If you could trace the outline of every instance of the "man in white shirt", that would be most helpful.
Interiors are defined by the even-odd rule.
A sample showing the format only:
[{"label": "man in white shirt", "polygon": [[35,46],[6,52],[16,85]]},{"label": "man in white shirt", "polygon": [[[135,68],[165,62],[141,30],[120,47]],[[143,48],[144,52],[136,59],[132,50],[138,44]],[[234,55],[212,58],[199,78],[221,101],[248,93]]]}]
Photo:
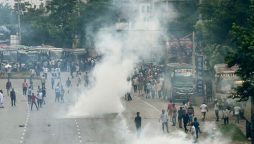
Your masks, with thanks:
[{"label": "man in white shirt", "polygon": [[206,104],[204,102],[200,107],[200,108],[202,115],[202,121],[204,121],[206,117],[206,113],[208,112],[208,108]]},{"label": "man in white shirt", "polygon": [[4,100],[3,92],[4,91],[0,90],[0,108],[4,108],[3,104]]},{"label": "man in white shirt", "polygon": [[240,112],[241,108],[239,106],[235,106],[234,108],[235,122],[239,124],[240,118]]},{"label": "man in white shirt", "polygon": [[164,126],[166,126],[167,133],[169,133],[168,126],[168,114],[164,112],[166,111],[163,109],[160,117],[160,121],[162,122],[162,129],[164,133]]}]

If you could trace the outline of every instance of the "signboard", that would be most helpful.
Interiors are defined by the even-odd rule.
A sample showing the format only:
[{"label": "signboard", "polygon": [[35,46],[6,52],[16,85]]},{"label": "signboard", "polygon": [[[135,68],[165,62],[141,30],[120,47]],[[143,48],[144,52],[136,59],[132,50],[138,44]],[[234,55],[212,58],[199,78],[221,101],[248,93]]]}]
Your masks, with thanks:
[{"label": "signboard", "polygon": [[203,73],[204,68],[203,65],[204,60],[203,56],[199,55],[197,55],[196,58],[196,70],[197,80],[196,87],[197,91],[197,95],[202,96],[204,96],[204,88]]}]

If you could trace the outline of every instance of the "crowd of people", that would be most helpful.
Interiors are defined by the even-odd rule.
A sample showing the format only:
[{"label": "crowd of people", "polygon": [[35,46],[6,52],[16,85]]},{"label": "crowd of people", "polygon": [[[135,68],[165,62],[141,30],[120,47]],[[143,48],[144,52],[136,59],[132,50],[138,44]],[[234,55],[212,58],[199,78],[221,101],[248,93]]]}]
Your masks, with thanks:
[{"label": "crowd of people", "polygon": [[162,98],[167,99],[167,88],[165,84],[164,74],[164,67],[159,65],[156,65],[152,63],[143,63],[136,67],[134,73],[132,77],[132,84],[134,92],[134,93],[138,93],[138,95],[143,96],[148,99],[149,98]]},{"label": "crowd of people", "polygon": [[[189,102],[183,102],[181,105],[173,103],[171,99],[167,105],[167,109],[162,109],[162,111],[160,115],[159,120],[161,123],[163,132],[169,133],[169,124],[172,123],[172,127],[176,127],[178,122],[178,128],[184,130],[184,132],[188,133],[192,136],[194,144],[195,143],[196,143],[198,139],[201,132],[200,123],[198,119],[199,117],[202,122],[206,121],[206,117],[208,112],[208,106],[206,103],[202,103],[199,107],[194,106]],[[212,110],[210,115],[214,115],[214,121],[218,122],[222,120],[224,125],[228,125],[229,123],[229,119],[234,119],[236,124],[240,124],[239,123],[242,118],[241,114],[242,108],[238,105],[234,106],[233,110],[231,112],[227,107],[221,108],[221,107],[218,101],[215,101],[214,108],[213,106],[214,111],[213,112]],[[138,136],[140,136],[142,119],[140,115],[140,112],[137,112],[137,115],[134,120],[137,131]],[[199,115],[196,111],[198,111]],[[201,124],[205,124],[207,123],[203,123]]]},{"label": "crowd of people", "polygon": [[[39,73],[39,78],[37,75],[35,70],[31,70],[30,72],[30,76],[28,79],[24,79],[21,85],[22,85],[22,95],[26,97],[27,97],[27,101],[30,106],[30,107],[32,111],[34,107],[38,110],[43,107],[46,103],[45,97],[46,99],[48,89],[50,88],[54,91],[55,95],[54,99],[55,103],[64,103],[64,99],[65,93],[69,94],[71,90],[76,88],[87,87],[89,84],[89,76],[88,71],[84,72],[82,72],[78,65],[73,65],[76,67],[75,74],[73,71],[69,71],[69,76],[66,81],[63,81],[63,78],[61,68],[56,66],[51,68],[51,70],[49,67],[43,66],[40,72]],[[8,78],[6,84],[6,95],[10,97],[11,101],[11,106],[15,107],[16,105],[16,93],[13,86],[10,78]],[[0,92],[0,108],[4,108],[4,94],[2,89]],[[40,82],[39,83],[39,84],[36,88],[34,81]],[[51,85],[47,85],[47,81],[50,81]],[[71,83],[76,82],[76,85]],[[86,70],[90,70],[92,69],[88,69]]]}]

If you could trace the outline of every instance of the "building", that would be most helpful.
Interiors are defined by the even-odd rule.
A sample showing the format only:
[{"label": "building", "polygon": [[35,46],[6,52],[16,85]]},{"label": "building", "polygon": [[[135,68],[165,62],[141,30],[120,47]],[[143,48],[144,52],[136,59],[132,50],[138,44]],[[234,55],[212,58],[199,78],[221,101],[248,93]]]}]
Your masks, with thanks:
[{"label": "building", "polygon": [[47,4],[49,0],[0,0],[0,4],[12,6],[10,7],[14,8],[14,6],[20,2],[22,4],[31,4],[31,7],[36,8],[38,8],[46,6],[46,4]]}]

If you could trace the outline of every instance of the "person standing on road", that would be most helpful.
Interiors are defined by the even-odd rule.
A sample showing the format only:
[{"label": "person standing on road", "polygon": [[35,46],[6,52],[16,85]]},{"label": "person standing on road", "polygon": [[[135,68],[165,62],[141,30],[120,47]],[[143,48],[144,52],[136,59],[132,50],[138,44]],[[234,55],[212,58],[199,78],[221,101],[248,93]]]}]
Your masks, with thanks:
[{"label": "person standing on road", "polygon": [[14,90],[14,87],[10,93],[11,100],[11,104],[12,106],[16,106],[16,94]]},{"label": "person standing on road", "polygon": [[30,86],[33,90],[33,76],[31,75],[29,79]]},{"label": "person standing on road", "polygon": [[184,112],[183,107],[180,107],[179,111],[178,109],[178,120],[179,128],[182,128],[182,120],[185,113],[185,110]]},{"label": "person standing on road", "polygon": [[70,79],[69,76],[66,82],[67,90],[67,91],[69,95],[70,86],[71,88],[72,84]]},{"label": "person standing on road", "polygon": [[204,102],[200,107],[202,115],[202,121],[205,121],[206,117],[206,113],[208,112],[208,108],[206,104]]},{"label": "person standing on road", "polygon": [[168,126],[168,114],[164,112],[166,111],[163,109],[160,117],[160,121],[162,122],[162,129],[164,133],[164,127],[166,127],[167,133],[169,133]]},{"label": "person standing on road", "polygon": [[60,94],[61,100],[60,98],[61,103],[64,103],[64,97],[65,91],[63,85],[61,85],[61,96]]},{"label": "person standing on road", "polygon": [[10,95],[11,87],[12,89],[12,84],[9,78],[7,82],[6,83],[6,88],[8,97]]},{"label": "person standing on road", "polygon": [[42,91],[39,91],[37,95],[37,101],[38,107],[40,107],[41,109],[42,105],[43,97]]},{"label": "person standing on road", "polygon": [[188,113],[185,113],[183,117],[183,119],[184,129],[187,134],[188,131],[187,126],[189,122],[189,118],[190,120]]},{"label": "person standing on road", "polygon": [[4,103],[4,99],[3,92],[4,91],[0,90],[0,108],[4,108],[4,104],[2,103]]},{"label": "person standing on road", "polygon": [[36,99],[38,99],[35,95],[36,94],[32,93],[31,101],[32,99],[31,108],[31,112],[33,108],[33,105],[35,105],[37,109],[38,110],[39,110],[37,104],[36,103]]},{"label": "person standing on road", "polygon": [[43,90],[41,91],[42,93],[42,103],[45,104],[46,104],[45,100],[46,94],[46,88],[45,87],[41,89]]},{"label": "person standing on road", "polygon": [[140,115],[140,112],[137,112],[137,115],[134,120],[137,132],[138,138],[140,135],[141,129],[141,125],[142,119]]},{"label": "person standing on road", "polygon": [[22,85],[23,89],[23,95],[25,96],[27,94],[28,84],[27,80],[25,78],[24,81]]},{"label": "person standing on road", "polygon": [[52,89],[54,89],[55,81],[55,74],[56,73],[52,72],[51,77],[51,85]]},{"label": "person standing on road", "polygon": [[175,105],[176,104],[171,105],[173,106],[172,111],[172,119],[173,125],[171,126],[176,126],[176,121],[177,113],[177,109]]},{"label": "person standing on road", "polygon": [[60,100],[61,91],[60,84],[58,83],[55,89],[55,102],[59,102]]},{"label": "person standing on road", "polygon": [[229,122],[229,110],[227,108],[223,110],[223,115],[224,125],[227,125]]},{"label": "person standing on road", "polygon": [[169,116],[172,117],[173,109],[173,104],[172,100],[170,100],[167,107],[167,111]]},{"label": "person standing on road", "polygon": [[31,84],[28,89],[28,104],[31,104],[32,90]]},{"label": "person standing on road", "polygon": [[192,123],[193,121],[194,113],[194,109],[192,105],[193,104],[190,104],[187,110],[187,114],[189,115],[189,123]]},{"label": "person standing on road", "polygon": [[241,107],[237,105],[237,106],[234,107],[234,113],[235,119],[235,123],[238,123],[239,125],[240,119],[240,113]]},{"label": "person standing on road", "polygon": [[46,77],[45,79],[44,73],[41,78],[41,82],[42,88],[45,87]]},{"label": "person standing on road", "polygon": [[215,106],[214,104],[214,108],[216,119],[217,123],[219,120],[219,104],[216,100]]}]

